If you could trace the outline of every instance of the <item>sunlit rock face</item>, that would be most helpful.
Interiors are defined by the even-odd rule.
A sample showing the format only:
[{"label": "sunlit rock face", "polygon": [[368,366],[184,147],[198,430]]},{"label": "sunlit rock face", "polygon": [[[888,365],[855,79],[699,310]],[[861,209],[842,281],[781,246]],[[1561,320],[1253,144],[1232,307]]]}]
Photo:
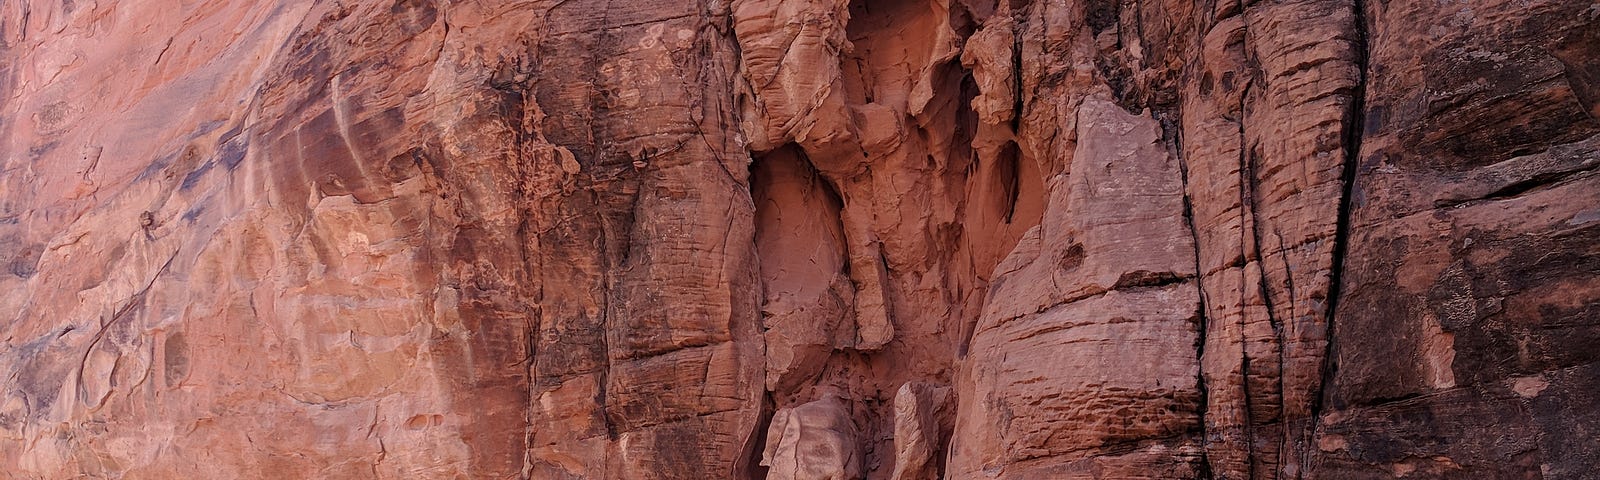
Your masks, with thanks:
[{"label": "sunlit rock face", "polygon": [[1600,467],[1600,79],[1600,7],[1580,0],[1336,1],[897,0],[479,1],[4,0],[0,18],[0,478],[1052,479],[1057,478],[1590,478]]}]

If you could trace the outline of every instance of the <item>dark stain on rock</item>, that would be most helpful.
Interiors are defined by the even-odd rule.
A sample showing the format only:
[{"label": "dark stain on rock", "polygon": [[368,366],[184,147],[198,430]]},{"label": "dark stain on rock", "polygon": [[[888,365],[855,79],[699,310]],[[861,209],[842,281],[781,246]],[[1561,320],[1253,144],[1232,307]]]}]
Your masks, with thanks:
[{"label": "dark stain on rock", "polygon": [[1429,167],[1450,171],[1463,171],[1543,150],[1549,146],[1579,140],[1600,131],[1600,123],[1590,116],[1564,75],[1566,68],[1555,58],[1530,50],[1494,52],[1505,60],[1491,59],[1457,47],[1429,53],[1426,63],[1437,69],[1427,76],[1425,107],[1422,118],[1401,135],[1402,142],[1412,147]]},{"label": "dark stain on rock", "polygon": [[[66,352],[66,347],[56,343],[57,335],[50,334],[18,346],[13,350],[16,358],[21,360],[14,371],[8,386],[9,393],[14,392],[21,393],[26,400],[30,419],[38,420],[48,415],[62,387],[62,383],[68,376],[70,362],[64,360],[74,353]],[[81,351],[75,353],[81,355]]]},{"label": "dark stain on rock", "polygon": [[53,132],[60,129],[67,121],[71,110],[71,105],[65,101],[59,101],[49,104],[40,109],[36,118],[39,123],[41,131],[48,132]]},{"label": "dark stain on rock", "polygon": [[186,191],[192,189],[215,165],[215,161],[207,161],[186,175],[181,183],[180,190]]},{"label": "dark stain on rock", "polygon": [[197,126],[195,130],[188,135],[191,140],[207,134],[226,124],[226,120],[218,119],[204,122]]},{"label": "dark stain on rock", "polygon": [[242,124],[222,134],[218,141],[216,158],[230,171],[235,170],[247,155],[249,147],[247,139],[241,134]]},{"label": "dark stain on rock", "polygon": [[1600,429],[1600,409],[1587,408],[1600,403],[1600,364],[1590,364],[1555,372],[1548,377],[1548,387],[1534,395],[1529,402],[1532,417],[1539,430],[1539,451],[1545,463],[1540,468],[1544,478],[1588,478],[1600,470],[1600,453],[1591,442],[1571,440],[1593,438]]},{"label": "dark stain on rock", "polygon": [[1088,25],[1096,35],[1118,24],[1119,19],[1121,2],[1117,0],[1089,0],[1084,7]]},{"label": "dark stain on rock", "polygon": [[1146,287],[1160,287],[1179,283],[1187,279],[1172,272],[1152,272],[1144,270],[1138,270],[1123,273],[1112,287],[1113,290]]},{"label": "dark stain on rock", "polygon": [[32,277],[37,271],[38,262],[40,261],[44,249],[42,244],[34,244],[23,248],[14,253],[11,258],[7,263],[7,271],[18,277],[25,278]]},{"label": "dark stain on rock", "polygon": [[163,369],[165,385],[170,387],[178,384],[187,377],[189,370],[188,348],[185,336],[180,332],[174,332],[167,337],[164,343],[163,351],[164,365]]},{"label": "dark stain on rock", "polygon": [[1058,263],[1061,269],[1066,270],[1074,269],[1081,266],[1086,256],[1086,254],[1082,244],[1074,243],[1066,250]]},{"label": "dark stain on rock", "polygon": [[168,167],[178,158],[179,152],[173,152],[152,162],[148,165],[135,177],[134,181],[137,182],[145,180],[154,176]]},{"label": "dark stain on rock", "polygon": [[435,22],[437,18],[437,8],[432,0],[397,0],[391,5],[390,13],[403,18],[398,24],[400,31],[409,36],[414,35],[430,28]]},{"label": "dark stain on rock", "polygon": [[50,141],[31,146],[28,151],[29,158],[36,159],[45,155],[59,146],[59,142],[55,141]]},{"label": "dark stain on rock", "polygon": [[187,222],[192,223],[203,213],[206,209],[204,204],[196,204],[185,212],[182,216],[182,219]]},{"label": "dark stain on rock", "polygon": [[1387,120],[1388,108],[1383,105],[1373,105],[1368,108],[1366,116],[1363,123],[1363,135],[1374,135],[1385,125]]},{"label": "dark stain on rock", "polygon": [[426,153],[420,148],[413,148],[405,152],[392,157],[384,164],[381,172],[387,181],[391,183],[398,183],[414,177],[422,173],[422,166],[426,161]]}]

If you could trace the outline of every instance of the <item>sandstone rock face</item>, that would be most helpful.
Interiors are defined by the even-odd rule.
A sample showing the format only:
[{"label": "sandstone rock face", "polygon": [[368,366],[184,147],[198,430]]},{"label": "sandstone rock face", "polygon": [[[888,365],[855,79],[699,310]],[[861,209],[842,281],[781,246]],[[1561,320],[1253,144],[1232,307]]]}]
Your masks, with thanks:
[{"label": "sandstone rock face", "polygon": [[830,395],[822,399],[777,411],[773,418],[761,465],[768,468],[766,479],[804,479],[837,480],[859,478],[862,474],[861,459],[857,446],[859,441],[847,407],[837,396]]},{"label": "sandstone rock face", "polygon": [[1600,462],[1600,82],[1600,8],[1588,1],[1153,0],[710,0],[698,2],[365,0],[281,2],[139,0],[123,2],[11,0],[0,2],[0,444],[0,478],[1036,479],[1041,478],[1592,478]]},{"label": "sandstone rock face", "polygon": [[1183,190],[1178,163],[1161,147],[1158,122],[1131,114],[1099,95],[1085,99],[1078,109],[1077,147],[1070,166],[1052,178],[1044,222],[1029,233],[1001,266],[975,333],[960,386],[960,415],[950,469],[955,478],[981,477],[985,471],[998,470],[1003,478],[1053,478],[1078,475],[1176,477],[1197,475],[1200,455],[1198,357],[1169,354],[1194,349],[1198,339],[1199,295],[1195,283],[1194,245],[1181,213]]}]

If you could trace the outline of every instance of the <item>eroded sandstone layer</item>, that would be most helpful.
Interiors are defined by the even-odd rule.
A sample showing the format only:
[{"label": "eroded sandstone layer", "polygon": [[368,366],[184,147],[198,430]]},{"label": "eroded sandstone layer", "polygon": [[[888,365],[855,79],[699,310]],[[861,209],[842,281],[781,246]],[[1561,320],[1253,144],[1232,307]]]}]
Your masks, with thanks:
[{"label": "eroded sandstone layer", "polygon": [[0,20],[0,478],[1052,479],[1057,478],[1592,478],[1600,467],[1600,71],[1600,6],[1583,0],[915,0],[483,1],[3,0]]}]

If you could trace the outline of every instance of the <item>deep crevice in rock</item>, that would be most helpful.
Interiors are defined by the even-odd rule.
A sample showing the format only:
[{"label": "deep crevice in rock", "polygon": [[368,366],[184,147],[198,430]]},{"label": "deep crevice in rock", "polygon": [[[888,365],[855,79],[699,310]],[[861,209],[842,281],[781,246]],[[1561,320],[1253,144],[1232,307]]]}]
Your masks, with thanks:
[{"label": "deep crevice in rock", "polygon": [[1326,314],[1326,349],[1322,361],[1319,392],[1312,397],[1311,412],[1314,431],[1321,423],[1321,413],[1331,399],[1336,371],[1338,350],[1334,326],[1344,290],[1344,271],[1350,240],[1355,195],[1359,191],[1356,184],[1362,161],[1361,152],[1362,141],[1368,127],[1366,101],[1367,82],[1371,75],[1371,68],[1369,64],[1370,49],[1365,0],[1352,0],[1353,27],[1355,43],[1352,48],[1358,73],[1357,80],[1350,94],[1350,105],[1343,123],[1344,160],[1340,176],[1341,186],[1330,273]]}]

